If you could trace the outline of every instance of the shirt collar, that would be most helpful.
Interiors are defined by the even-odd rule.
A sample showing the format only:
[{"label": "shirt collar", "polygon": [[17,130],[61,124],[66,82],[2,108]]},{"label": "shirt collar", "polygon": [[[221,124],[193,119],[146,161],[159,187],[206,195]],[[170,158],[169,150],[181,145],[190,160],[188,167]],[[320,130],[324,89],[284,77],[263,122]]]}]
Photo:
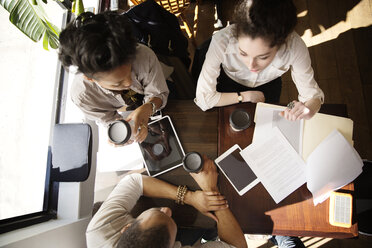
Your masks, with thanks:
[{"label": "shirt collar", "polygon": [[226,51],[226,54],[237,54],[238,52],[238,43],[236,39],[237,38],[232,37],[229,41],[225,51]]}]

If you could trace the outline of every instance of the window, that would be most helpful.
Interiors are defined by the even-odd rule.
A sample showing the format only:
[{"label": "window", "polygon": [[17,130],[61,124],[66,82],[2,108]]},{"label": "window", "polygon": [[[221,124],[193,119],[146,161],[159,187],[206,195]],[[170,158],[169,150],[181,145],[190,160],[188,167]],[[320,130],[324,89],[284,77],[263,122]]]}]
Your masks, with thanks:
[{"label": "window", "polygon": [[[59,65],[56,51],[47,51],[43,49],[41,44],[32,41],[21,32],[8,20],[9,14],[4,8],[0,7],[0,58],[1,73],[0,78],[0,138],[0,223],[2,224],[12,219],[18,220],[21,216],[33,216],[38,213],[46,213],[48,204],[49,191],[47,167],[48,157],[48,147],[50,143],[51,131],[56,119],[56,100],[58,96],[60,63]],[[64,16],[64,12],[59,4],[51,5],[49,11],[54,11],[53,15],[62,25]]]}]

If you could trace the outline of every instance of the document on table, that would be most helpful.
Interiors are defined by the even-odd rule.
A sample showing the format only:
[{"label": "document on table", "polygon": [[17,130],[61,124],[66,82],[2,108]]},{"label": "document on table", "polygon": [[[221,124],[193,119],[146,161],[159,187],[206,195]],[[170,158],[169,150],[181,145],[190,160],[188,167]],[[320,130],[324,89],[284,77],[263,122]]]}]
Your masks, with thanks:
[{"label": "document on table", "polygon": [[103,125],[99,125],[99,145],[97,155],[97,167],[98,171],[103,172],[108,172],[129,170],[133,170],[140,169],[144,167],[143,162],[143,157],[138,143],[134,143],[129,145],[116,147],[112,145],[108,142],[107,128]]},{"label": "document on table", "polygon": [[266,136],[265,139],[261,139],[253,143],[244,149],[241,153],[242,156],[246,161],[265,187],[276,203],[278,203],[306,182],[305,169],[305,163],[293,147],[289,143],[288,141],[277,127],[274,127],[271,133]]},{"label": "document on table", "polygon": [[307,160],[306,172],[307,184],[308,189],[312,192],[314,205],[322,202],[328,198],[331,192],[340,188],[351,182],[362,172],[363,162],[359,155],[356,151],[339,131],[333,130],[315,149],[309,156]]},{"label": "document on table", "polygon": [[335,129],[339,131],[352,146],[353,144],[352,138],[353,130],[353,122],[351,119],[337,116],[329,115],[325,114],[317,113],[309,120],[304,121],[303,136],[303,150],[302,157],[306,162],[308,157],[321,142]]},{"label": "document on table", "polygon": [[302,148],[303,126],[304,120],[292,121],[288,121],[283,117],[278,114],[286,108],[281,106],[275,105],[262,103],[258,103],[256,108],[255,119],[256,126],[255,127],[253,139],[253,143],[259,140],[265,139],[270,132],[276,127],[280,130],[285,137],[297,152],[298,154],[302,155]]}]

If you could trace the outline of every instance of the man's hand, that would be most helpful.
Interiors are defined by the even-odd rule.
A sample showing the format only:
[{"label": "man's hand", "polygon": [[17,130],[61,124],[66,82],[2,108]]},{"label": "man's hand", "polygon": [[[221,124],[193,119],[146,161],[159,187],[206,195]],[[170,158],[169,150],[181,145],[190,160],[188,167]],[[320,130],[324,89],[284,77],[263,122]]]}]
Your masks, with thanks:
[{"label": "man's hand", "polygon": [[152,113],[152,105],[150,104],[143,104],[143,105],[134,110],[126,119],[128,122],[132,120],[134,121],[134,141],[136,141],[140,143],[144,141],[146,138],[148,133],[148,129],[147,124],[148,126],[148,121]]},{"label": "man's hand", "polygon": [[198,173],[190,173],[190,174],[198,184],[200,188],[204,191],[210,191],[219,192],[217,185],[218,173],[215,165],[213,161],[206,156],[204,154],[203,157],[204,163],[202,171]]},{"label": "man's hand", "polygon": [[222,210],[228,208],[227,201],[226,201],[224,196],[223,196],[218,192],[209,192],[199,191],[191,192],[193,191],[188,191],[185,197],[185,203],[191,205],[203,214],[213,219],[217,222],[218,222],[218,220],[216,216],[212,213],[209,211],[215,211]]}]

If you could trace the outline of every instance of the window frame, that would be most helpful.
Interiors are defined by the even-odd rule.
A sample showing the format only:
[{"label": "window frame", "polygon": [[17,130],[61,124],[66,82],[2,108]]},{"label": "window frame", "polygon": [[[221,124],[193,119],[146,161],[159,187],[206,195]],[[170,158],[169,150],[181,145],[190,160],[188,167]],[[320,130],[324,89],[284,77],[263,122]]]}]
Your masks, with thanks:
[{"label": "window frame", "polygon": [[[59,182],[55,182],[51,180],[52,162],[51,144],[53,135],[53,126],[61,122],[64,100],[64,91],[68,84],[66,77],[66,72],[62,66],[61,62],[58,59],[57,64],[55,83],[55,97],[51,115],[51,123],[49,143],[47,155],[46,171],[44,189],[43,209],[42,211],[0,220],[0,234],[37,224],[48,221],[52,219],[57,219],[58,194],[59,192]],[[58,2],[62,9],[67,10],[65,14],[63,14],[62,29],[71,20],[72,16],[70,9],[67,4],[71,4],[69,0],[65,0],[65,4]]]}]

